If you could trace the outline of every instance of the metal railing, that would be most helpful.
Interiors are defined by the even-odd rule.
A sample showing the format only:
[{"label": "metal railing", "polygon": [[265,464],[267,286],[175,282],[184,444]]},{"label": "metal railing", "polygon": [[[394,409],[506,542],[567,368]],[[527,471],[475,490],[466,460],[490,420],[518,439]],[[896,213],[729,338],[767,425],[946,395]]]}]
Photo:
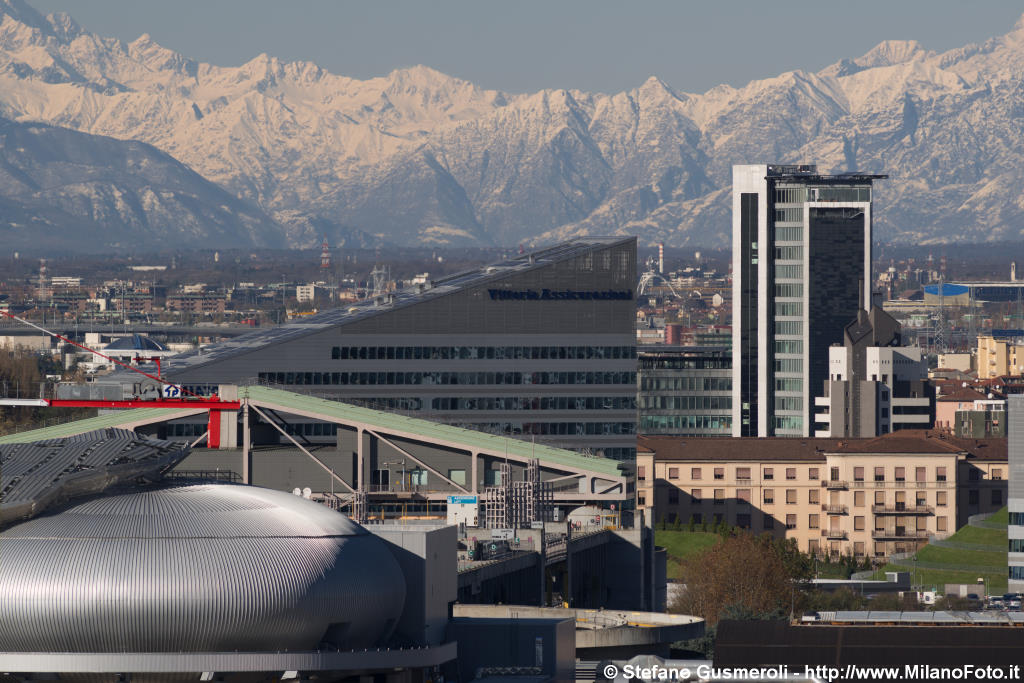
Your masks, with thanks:
[{"label": "metal railing", "polygon": [[897,504],[895,505],[872,505],[872,513],[879,515],[929,515],[934,514],[934,508],[927,505],[903,505]]},{"label": "metal railing", "polygon": [[848,513],[848,509],[846,505],[834,504],[822,504],[821,509],[829,515],[845,515]]},{"label": "metal railing", "polygon": [[847,539],[847,533],[845,530],[837,529],[823,529],[821,532],[821,536],[826,538],[830,540],[843,540]]},{"label": "metal railing", "polygon": [[927,541],[930,534],[926,531],[902,531],[874,530],[872,533],[872,538],[878,540],[904,540]]},{"label": "metal railing", "polygon": [[824,480],[821,482],[821,486],[827,489],[832,490],[844,490],[848,488],[848,482],[844,480]]}]

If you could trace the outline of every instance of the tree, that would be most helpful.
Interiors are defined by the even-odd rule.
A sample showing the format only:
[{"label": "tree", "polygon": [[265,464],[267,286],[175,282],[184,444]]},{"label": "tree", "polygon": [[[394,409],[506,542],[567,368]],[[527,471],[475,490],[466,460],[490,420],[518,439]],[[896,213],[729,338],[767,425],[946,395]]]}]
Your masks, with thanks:
[{"label": "tree", "polygon": [[695,516],[691,515],[691,516],[688,523],[688,531],[690,532],[694,532],[695,530],[696,523]]},{"label": "tree", "polygon": [[704,617],[709,627],[716,625],[727,609],[737,613],[764,615],[788,613],[793,600],[795,587],[791,576],[773,543],[758,539],[745,532],[727,537],[682,567],[681,578],[686,587],[671,607],[671,611]]}]

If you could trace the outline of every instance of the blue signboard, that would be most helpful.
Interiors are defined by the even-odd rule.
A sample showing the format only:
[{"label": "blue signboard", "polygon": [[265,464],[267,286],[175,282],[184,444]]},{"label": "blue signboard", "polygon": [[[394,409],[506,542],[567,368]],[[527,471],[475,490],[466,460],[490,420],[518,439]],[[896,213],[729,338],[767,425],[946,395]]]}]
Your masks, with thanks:
[{"label": "blue signboard", "polygon": [[448,504],[478,504],[478,497],[474,495],[452,495],[447,497]]}]

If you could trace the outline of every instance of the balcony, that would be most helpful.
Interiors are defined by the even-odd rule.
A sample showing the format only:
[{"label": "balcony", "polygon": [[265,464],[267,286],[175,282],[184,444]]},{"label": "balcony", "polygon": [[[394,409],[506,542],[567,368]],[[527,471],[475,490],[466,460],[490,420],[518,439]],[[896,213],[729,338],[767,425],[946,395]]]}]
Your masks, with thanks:
[{"label": "balcony", "polygon": [[917,541],[927,541],[929,538],[929,533],[926,531],[919,531],[898,529],[893,531],[883,530],[874,530],[871,537],[875,540],[889,540],[898,541],[902,540]]},{"label": "balcony", "polygon": [[872,512],[877,515],[934,515],[934,507],[925,505],[909,506],[897,504],[895,505],[872,505]]},{"label": "balcony", "polygon": [[829,490],[844,490],[848,489],[848,482],[844,480],[825,480],[821,482],[821,486]]},{"label": "balcony", "polygon": [[835,529],[823,529],[821,532],[821,536],[829,540],[847,540],[847,533],[845,530]]},{"label": "balcony", "polygon": [[821,508],[827,515],[844,515],[848,514],[848,509],[846,505],[830,504],[822,504]]}]

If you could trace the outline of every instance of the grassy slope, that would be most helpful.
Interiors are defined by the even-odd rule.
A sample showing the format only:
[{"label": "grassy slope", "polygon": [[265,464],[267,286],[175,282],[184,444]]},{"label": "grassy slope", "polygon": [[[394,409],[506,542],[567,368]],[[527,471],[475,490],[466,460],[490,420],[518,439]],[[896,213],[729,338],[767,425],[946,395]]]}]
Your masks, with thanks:
[{"label": "grassy slope", "polygon": [[696,532],[665,530],[655,530],[655,541],[656,545],[665,547],[667,552],[667,575],[670,580],[679,578],[681,567],[681,562],[700,553],[718,543],[722,539],[718,534],[695,531]]},{"label": "grassy slope", "polygon": [[[944,583],[964,583],[973,584],[982,576],[989,594],[1005,593],[1007,586],[1007,534],[1005,529],[994,529],[966,526],[945,540],[956,543],[977,546],[977,549],[953,548],[927,545],[915,555],[920,562],[947,564],[950,569],[925,568],[915,567],[913,560],[907,559],[888,564],[875,573],[875,578],[884,578],[884,571],[912,571],[914,583],[926,586],[934,586],[941,590]],[[1003,508],[989,517],[987,521],[1005,524],[1008,520],[1007,508]],[[979,570],[962,570],[957,567],[975,567]]]}]

